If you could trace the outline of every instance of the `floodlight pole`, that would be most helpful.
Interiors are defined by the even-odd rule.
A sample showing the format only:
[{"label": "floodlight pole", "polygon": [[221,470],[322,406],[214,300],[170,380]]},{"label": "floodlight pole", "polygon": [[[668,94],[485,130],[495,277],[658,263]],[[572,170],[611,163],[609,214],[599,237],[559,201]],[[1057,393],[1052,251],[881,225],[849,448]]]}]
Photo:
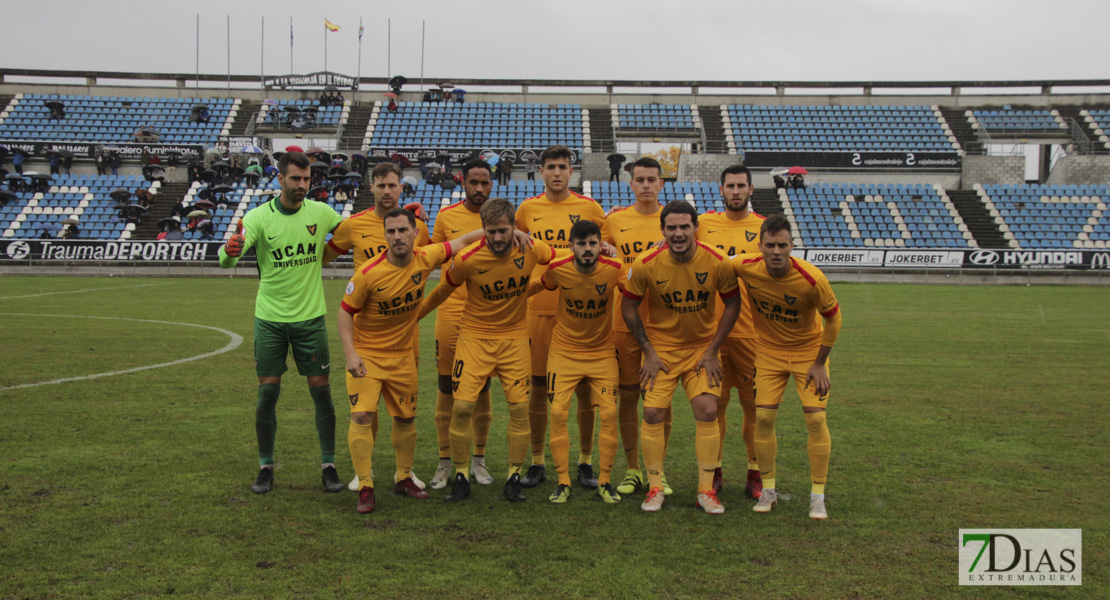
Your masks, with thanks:
[{"label": "floodlight pole", "polygon": [[264,15],[261,15],[260,61],[260,101],[264,101],[265,97],[264,86],[264,58],[265,54],[264,49],[264,31],[265,33]]},{"label": "floodlight pole", "polygon": [[231,77],[230,44],[230,16],[228,13],[227,18],[227,85],[229,97],[231,92]]},{"label": "floodlight pole", "polygon": [[198,12],[196,20],[196,67],[195,90],[195,96],[199,101],[199,44],[200,40],[199,29],[200,23],[199,14]]},{"label": "floodlight pole", "polygon": [[421,69],[420,84],[419,88],[421,93],[423,92],[424,76],[424,60],[425,38],[425,25],[426,21],[422,20],[422,27],[421,50]]},{"label": "floodlight pole", "polygon": [[391,19],[387,19],[387,80],[391,79],[392,74],[391,71]]}]

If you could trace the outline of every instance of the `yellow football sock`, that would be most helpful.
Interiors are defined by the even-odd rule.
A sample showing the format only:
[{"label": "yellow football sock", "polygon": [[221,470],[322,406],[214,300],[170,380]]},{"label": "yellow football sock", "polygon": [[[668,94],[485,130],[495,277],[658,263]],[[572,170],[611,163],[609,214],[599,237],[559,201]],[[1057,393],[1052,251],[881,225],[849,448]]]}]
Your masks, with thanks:
[{"label": "yellow football sock", "polygon": [[696,427],[695,448],[699,466],[698,487],[698,493],[712,490],[713,477],[717,462],[718,451],[720,447],[719,424],[715,421],[696,421]]},{"label": "yellow football sock", "polygon": [[577,387],[577,401],[578,407],[577,416],[580,444],[580,456],[579,463],[591,463],[594,443],[594,436],[596,425],[596,411],[591,399],[591,389],[588,381],[582,380]]},{"label": "yellow football sock", "polygon": [[611,474],[618,446],[617,434],[618,430],[618,410],[616,406],[603,407],[599,409],[601,423],[601,427],[598,442],[600,452],[599,461],[599,473],[598,482],[600,486],[611,482]]},{"label": "yellow football sock", "polygon": [[544,446],[548,415],[548,407],[546,387],[532,385],[530,399],[528,403],[528,417],[530,429],[530,437],[532,457],[532,464],[542,465],[545,463]]},{"label": "yellow football sock", "polygon": [[484,456],[489,434],[492,418],[491,393],[489,389],[484,390],[479,393],[474,415],[474,447],[473,454],[477,456]]},{"label": "yellow football sock", "polygon": [[462,400],[456,398],[453,403],[452,418],[450,428],[450,439],[451,459],[456,470],[469,480],[469,470],[473,432],[473,415],[475,408],[475,402]]},{"label": "yellow football sock", "polygon": [[394,419],[392,427],[392,436],[391,440],[395,451],[396,470],[395,481],[400,481],[410,477],[415,452],[417,436],[414,420],[404,422]]},{"label": "yellow football sock", "polygon": [[519,473],[527,456],[528,450],[530,425],[529,420],[529,408],[526,402],[508,404],[509,419],[508,428],[509,464],[508,477],[512,477],[514,473]]},{"label": "yellow football sock", "polygon": [[362,424],[350,422],[349,426],[348,437],[349,450],[360,487],[373,487],[373,482],[371,478],[372,462],[372,456],[374,445],[374,436],[372,424]]},{"label": "yellow football sock", "polygon": [[718,468],[722,466],[722,461],[727,429],[727,407],[730,400],[731,388],[722,386],[721,394],[718,399],[717,417],[719,441],[719,445],[714,466]]},{"label": "yellow football sock", "polygon": [[568,425],[569,411],[567,406],[552,404],[550,418],[550,439],[549,444],[555,469],[558,476],[558,483],[567,485],[571,484],[569,473],[569,438]]},{"label": "yellow football sock", "polygon": [[747,468],[750,470],[759,470],[754,441],[754,437],[756,418],[756,411],[754,393],[754,386],[750,389],[740,389],[738,395],[739,401],[743,411],[742,434],[745,446],[747,457]]},{"label": "yellow football sock", "polygon": [[650,488],[662,488],[662,477],[665,452],[664,423],[650,424],[643,420],[641,427],[641,444]]},{"label": "yellow football sock", "polygon": [[831,436],[827,427],[826,416],[826,410],[804,414],[808,431],[807,453],[809,457],[812,481],[811,491],[814,493],[823,494],[825,488],[831,451]]},{"label": "yellow football sock", "polygon": [[437,398],[435,408],[435,424],[439,456],[440,460],[450,458],[451,454],[450,449],[450,427],[452,415],[453,399],[452,395],[441,392],[437,392]]},{"label": "yellow football sock", "polygon": [[638,412],[639,400],[639,389],[632,390],[620,388],[619,393],[619,426],[621,439],[628,469],[640,470],[639,451],[639,429],[640,421]]},{"label": "yellow football sock", "polygon": [[774,482],[776,475],[777,439],[775,432],[775,423],[778,413],[777,409],[757,408],[756,412],[754,438],[755,450],[760,458],[759,465],[764,489],[774,489]]},{"label": "yellow football sock", "polygon": [[376,412],[374,412],[372,419],[372,428],[374,439],[376,439],[378,435],[379,427],[379,420]]},{"label": "yellow football sock", "polygon": [[667,407],[663,425],[664,425],[663,434],[663,441],[664,455],[669,447],[669,442],[671,435],[672,427],[673,407]]}]

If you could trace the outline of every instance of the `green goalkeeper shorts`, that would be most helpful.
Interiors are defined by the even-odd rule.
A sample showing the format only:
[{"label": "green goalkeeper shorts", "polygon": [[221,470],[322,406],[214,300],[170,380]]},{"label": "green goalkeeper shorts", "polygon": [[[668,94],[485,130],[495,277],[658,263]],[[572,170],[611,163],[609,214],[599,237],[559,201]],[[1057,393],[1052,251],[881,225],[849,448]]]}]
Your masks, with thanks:
[{"label": "green goalkeeper shorts", "polygon": [[330,354],[328,338],[324,315],[310,320],[290,323],[283,323],[264,320],[256,317],[254,331],[254,351],[256,363],[256,372],[259,377],[278,377],[287,371],[287,356],[291,353],[295,361],[300,375],[309,377],[330,374]]}]

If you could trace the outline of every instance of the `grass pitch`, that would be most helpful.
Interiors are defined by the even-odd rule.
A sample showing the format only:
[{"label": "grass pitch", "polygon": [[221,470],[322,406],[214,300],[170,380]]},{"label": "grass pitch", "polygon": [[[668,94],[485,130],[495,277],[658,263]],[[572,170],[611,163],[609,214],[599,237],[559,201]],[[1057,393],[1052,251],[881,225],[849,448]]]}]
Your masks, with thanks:
[{"label": "grass pitch", "polygon": [[[780,504],[770,515],[756,515],[742,493],[743,449],[734,399],[726,448],[725,515],[712,517],[693,508],[696,480],[692,415],[680,399],[666,471],[676,491],[660,514],[641,514],[638,494],[613,507],[577,487],[568,505],[551,506],[552,479],[527,493],[527,503],[511,505],[500,498],[500,480],[458,505],[446,505],[439,490],[426,502],[391,495],[392,451],[384,422],[375,453],[379,509],[367,517],[354,513],[355,493],[321,493],[312,405],[302,377],[286,374],[280,403],[275,491],[260,498],[248,491],[256,470],[252,344],[254,280],[37,278],[0,278],[0,388],[167,363],[220,349],[230,341],[221,331],[168,323],[198,324],[239,333],[243,345],[214,357],[120,375],[0,391],[0,598],[137,598],[161,596],[227,598],[382,597],[704,598],[920,598],[1103,597],[1110,593],[1106,461],[1110,448],[1106,419],[1110,310],[1105,290],[1087,288],[836,285],[846,323],[833,354],[829,425],[834,439],[826,523],[808,520],[808,476],[804,422],[791,386],[778,423]],[[1083,528],[1084,588],[958,588],[957,529],[989,528]],[[435,469],[433,321],[423,323],[417,473],[427,481]],[[497,384],[488,463],[498,480],[504,475],[506,415]],[[333,396],[339,417],[337,463],[345,481],[353,474],[347,452],[342,369],[333,370]],[[333,318],[345,281],[327,281],[333,359],[343,360]],[[614,476],[624,474],[623,456],[619,456]]]}]

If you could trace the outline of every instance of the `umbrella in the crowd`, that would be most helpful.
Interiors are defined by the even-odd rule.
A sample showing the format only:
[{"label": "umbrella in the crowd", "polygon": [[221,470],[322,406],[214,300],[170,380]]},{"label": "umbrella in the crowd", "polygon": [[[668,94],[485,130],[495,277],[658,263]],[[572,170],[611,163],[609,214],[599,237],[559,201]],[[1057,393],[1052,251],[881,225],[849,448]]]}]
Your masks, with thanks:
[{"label": "umbrella in the crowd", "polygon": [[451,160],[451,155],[447,153],[441,153],[436,155],[436,161],[440,162],[445,164]]},{"label": "umbrella in the crowd", "polygon": [[443,89],[452,89],[456,86],[452,83],[448,82],[443,82],[439,84],[439,87]]},{"label": "umbrella in the crowd", "polygon": [[11,191],[7,190],[0,189],[0,202],[5,202],[17,199],[17,195]]},{"label": "umbrella in the crowd", "polygon": [[803,167],[799,166],[796,166],[789,168],[788,173],[792,175],[805,175],[809,172]]},{"label": "umbrella in the crowd", "polygon": [[47,108],[56,109],[64,109],[64,104],[59,101],[47,101],[44,103]]},{"label": "umbrella in the crowd", "polygon": [[348,175],[345,173],[334,173],[330,175],[329,174],[328,179],[335,181],[340,181],[348,178]]},{"label": "umbrella in the crowd", "polygon": [[383,94],[383,97],[392,99],[396,99],[399,97],[397,93],[391,92],[387,92]]},{"label": "umbrella in the crowd", "polygon": [[491,166],[496,166],[501,160],[501,156],[495,153],[491,153],[483,159]]},{"label": "umbrella in the crowd", "polygon": [[405,168],[411,168],[412,164],[411,160],[406,156],[400,153],[396,153],[390,156],[390,161],[396,163]]},{"label": "umbrella in the crowd", "polygon": [[150,164],[152,165],[147,165],[143,168],[144,174],[155,175],[164,175],[164,168],[160,165]]},{"label": "umbrella in the crowd", "polygon": [[408,184],[415,188],[417,185],[417,181],[414,177],[410,176],[405,176],[402,180],[402,184]]},{"label": "umbrella in the crowd", "polygon": [[210,188],[213,192],[220,193],[229,193],[233,191],[234,187],[230,185],[224,184],[218,184]]},{"label": "umbrella in the crowd", "polygon": [[60,222],[63,224],[70,225],[78,225],[80,221],[79,222],[79,217],[75,216],[70,216]]},{"label": "umbrella in the crowd", "polygon": [[322,170],[327,171],[330,167],[330,165],[324,162],[316,161],[310,164],[310,168],[313,170]]},{"label": "umbrella in the crowd", "polygon": [[306,196],[313,198],[322,198],[327,197],[329,192],[327,188],[323,186],[315,186],[307,191]]},{"label": "umbrella in the crowd", "polygon": [[212,162],[212,167],[215,168],[230,168],[230,164],[226,161],[220,160],[213,163]]},{"label": "umbrella in the crowd", "polygon": [[440,183],[441,188],[445,190],[452,190],[456,187],[456,183],[453,178],[445,177]]},{"label": "umbrella in the crowd", "polygon": [[207,218],[211,216],[209,213],[202,210],[194,210],[186,215],[189,219],[203,217]]},{"label": "umbrella in the crowd", "polygon": [[35,173],[32,177],[32,179],[39,180],[50,180],[54,177],[52,175],[44,173]]},{"label": "umbrella in the crowd", "polygon": [[350,158],[347,154],[338,152],[331,154],[331,159],[339,159],[344,161],[345,163]]},{"label": "umbrella in the crowd", "polygon": [[134,195],[137,197],[149,201],[153,199],[153,194],[146,189],[139,189],[134,192]]},{"label": "umbrella in the crowd", "polygon": [[203,199],[196,202],[192,205],[195,209],[197,209],[205,211],[209,211],[214,209],[216,205],[210,200]]},{"label": "umbrella in the crowd", "polygon": [[300,113],[301,109],[297,106],[293,105],[286,105],[283,109],[284,111],[292,114],[293,113]]},{"label": "umbrella in the crowd", "polygon": [[21,175],[17,173],[12,173],[5,176],[5,180],[10,181],[21,180],[23,179],[22,175]]},{"label": "umbrella in the crowd", "polygon": [[44,152],[44,157],[50,158],[55,156],[59,156],[59,151],[55,149],[51,149]]},{"label": "umbrella in the crowd", "polygon": [[789,169],[784,167],[781,167],[773,169],[768,173],[772,176],[778,176],[785,175],[789,173]]},{"label": "umbrella in the crowd", "polygon": [[430,162],[426,164],[426,168],[430,170],[438,170],[442,168],[441,164],[437,162]]},{"label": "umbrella in the crowd", "polygon": [[116,188],[109,193],[109,197],[118,201],[122,202],[127,201],[131,197],[132,193],[128,190],[124,188]]},{"label": "umbrella in the crowd", "polygon": [[213,194],[211,189],[205,188],[197,192],[197,196],[203,200],[211,198]]},{"label": "umbrella in the crowd", "polygon": [[322,148],[314,146],[305,151],[305,154],[311,155],[322,154],[326,152]]},{"label": "umbrella in the crowd", "polygon": [[623,164],[627,159],[623,154],[615,153],[607,156],[607,161],[615,161]]},{"label": "umbrella in the crowd", "polygon": [[62,150],[58,151],[59,156],[63,158],[74,158],[75,156],[73,152],[68,150]]},{"label": "umbrella in the crowd", "polygon": [[184,238],[183,233],[178,229],[170,229],[165,235],[164,239],[170,241],[179,241]]},{"label": "umbrella in the crowd", "polygon": [[207,156],[209,155],[213,155],[220,156],[220,152],[217,148],[213,147],[206,149],[204,154]]},{"label": "umbrella in the crowd", "polygon": [[196,226],[199,230],[199,228],[203,228],[211,225],[212,221],[209,219],[202,219],[196,223]]},{"label": "umbrella in the crowd", "polygon": [[388,85],[392,88],[398,88],[406,84],[408,81],[406,77],[402,75],[396,75],[389,80]]},{"label": "umbrella in the crowd", "polygon": [[180,227],[180,217],[174,216],[173,217],[169,217],[159,220],[157,224],[160,229],[163,229],[176,227]]},{"label": "umbrella in the crowd", "polygon": [[263,150],[257,146],[253,145],[250,145],[239,151],[244,154],[262,154]]},{"label": "umbrella in the crowd", "polygon": [[301,146],[297,145],[290,145],[285,148],[285,152],[304,152],[304,150]]},{"label": "umbrella in the crowd", "polygon": [[13,153],[17,153],[25,155],[29,154],[26,150],[18,147],[12,150]]},{"label": "umbrella in the crowd", "polygon": [[362,181],[362,175],[356,172],[347,172],[343,177],[343,179],[349,180]]},{"label": "umbrella in the crowd", "polygon": [[61,228],[53,223],[48,222],[38,223],[37,229],[47,231],[56,231]]},{"label": "umbrella in the crowd", "polygon": [[365,161],[369,158],[364,154],[355,152],[357,153],[351,153],[351,159],[354,160],[361,160]]},{"label": "umbrella in the crowd", "polygon": [[144,213],[148,212],[148,209],[139,204],[130,204],[127,209],[140,213]]},{"label": "umbrella in the crowd", "polygon": [[24,177],[32,178],[38,175],[40,175],[40,173],[36,171],[26,171],[23,173]]},{"label": "umbrella in the crowd", "polygon": [[381,150],[376,150],[371,153],[371,158],[389,158],[389,155],[385,151]]}]

